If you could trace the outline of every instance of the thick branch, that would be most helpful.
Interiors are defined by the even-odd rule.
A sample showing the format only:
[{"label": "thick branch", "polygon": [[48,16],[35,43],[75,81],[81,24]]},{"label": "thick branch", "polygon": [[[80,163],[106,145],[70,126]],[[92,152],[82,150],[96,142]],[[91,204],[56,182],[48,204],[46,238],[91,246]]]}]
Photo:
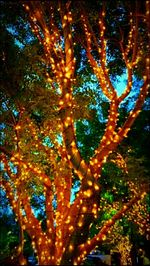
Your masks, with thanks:
[{"label": "thick branch", "polygon": [[45,187],[46,198],[45,200],[46,216],[47,230],[47,234],[49,239],[54,239],[55,235],[54,220],[54,214],[53,201],[53,197],[54,199],[53,194],[52,187],[50,188]]},{"label": "thick branch", "polygon": [[127,85],[124,91],[118,99],[118,102],[121,103],[129,94],[131,90],[132,86],[132,76],[133,72],[132,68],[130,64],[128,64],[126,65],[128,74],[127,75]]},{"label": "thick branch", "polygon": [[[106,157],[109,153],[104,154],[102,151],[113,141],[115,129],[116,129],[118,116],[118,101],[115,101],[115,100],[111,102],[110,107],[109,113],[108,120],[105,132],[102,138],[98,147],[95,151],[95,155],[92,158],[90,162],[92,172],[95,178],[98,178],[99,176],[99,172],[101,168],[103,162],[106,161]],[[101,157],[101,161],[100,159]]]},{"label": "thick branch", "polygon": [[138,115],[141,110],[143,104],[147,95],[148,89],[148,79],[146,79],[141,89],[140,88],[140,93],[135,105],[134,109],[131,111],[126,121],[116,136],[116,139],[117,137],[120,143],[125,136],[126,138],[128,131],[129,133],[130,128],[134,122]]}]

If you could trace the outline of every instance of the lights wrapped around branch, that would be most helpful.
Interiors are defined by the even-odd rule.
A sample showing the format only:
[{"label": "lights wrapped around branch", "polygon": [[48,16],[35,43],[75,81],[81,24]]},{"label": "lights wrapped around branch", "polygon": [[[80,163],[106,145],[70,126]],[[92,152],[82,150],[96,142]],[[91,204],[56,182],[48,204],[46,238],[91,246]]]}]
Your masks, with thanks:
[{"label": "lights wrapped around branch", "polygon": [[[105,221],[99,233],[90,239],[87,234],[93,220],[97,219],[100,209],[99,204],[99,200],[101,189],[97,180],[100,177],[102,166],[106,161],[110,153],[115,150],[117,146],[128,133],[143,104],[148,89],[148,85],[149,58],[146,59],[146,72],[143,78],[143,85],[134,109],[130,112],[126,121],[120,128],[117,127],[118,117],[118,109],[119,105],[127,96],[130,92],[132,87],[132,69],[138,64],[138,58],[137,43],[131,41],[136,39],[137,35],[137,28],[131,27],[134,21],[130,20],[131,28],[129,32],[129,41],[125,50],[122,44],[122,58],[125,63],[128,74],[128,82],[124,92],[119,98],[111,81],[107,64],[107,41],[105,35],[106,28],[105,21],[105,10],[102,10],[99,21],[99,34],[94,34],[94,30],[90,26],[86,13],[81,18],[85,35],[85,42],[83,42],[87,53],[87,58],[93,71],[97,77],[101,90],[108,100],[110,105],[110,109],[105,132],[89,163],[84,160],[81,155],[77,144],[73,110],[74,105],[73,92],[73,86],[75,66],[73,35],[72,32],[72,14],[69,10],[70,2],[66,2],[60,1],[60,7],[56,10],[55,4],[46,2],[50,8],[46,10],[44,7],[45,2],[29,1],[25,8],[29,15],[29,19],[32,28],[35,34],[39,39],[43,47],[45,57],[43,61],[50,68],[51,76],[47,73],[46,78],[58,94],[58,100],[55,105],[59,119],[60,125],[56,134],[53,138],[57,138],[59,132],[61,131],[61,141],[52,141],[52,148],[41,144],[38,132],[44,136],[51,136],[49,126],[40,133],[28,118],[27,121],[30,134],[32,139],[31,143],[35,149],[40,151],[37,156],[43,155],[41,165],[38,165],[39,159],[34,164],[32,161],[26,162],[24,152],[16,149],[14,153],[6,153],[9,161],[20,170],[17,174],[23,185],[26,178],[21,176],[21,171],[34,177],[38,180],[43,189],[43,197],[45,201],[46,225],[45,232],[42,228],[41,222],[36,219],[30,204],[31,200],[26,191],[21,196],[21,208],[23,219],[22,229],[27,231],[31,238],[33,248],[37,252],[39,260],[39,264],[58,264],[63,264],[63,260],[68,259],[67,262],[79,265],[86,255],[98,244],[107,239],[107,236],[116,220],[121,218],[128,210],[141,197],[134,193],[135,197],[126,204],[109,219]],[[80,189],[74,201],[70,203],[72,185],[76,175],[80,183]],[[16,175],[11,174],[11,169],[5,158],[3,158],[4,170],[15,185]],[[21,124],[20,120],[13,130],[17,132],[15,139],[15,143],[19,143],[20,139],[20,135],[24,133],[22,127],[25,122]],[[7,191],[15,212],[17,203],[13,195],[12,187],[6,182],[5,187]],[[45,166],[45,162],[49,163],[48,174],[43,171]],[[97,60],[93,55],[93,46],[99,57]],[[133,50],[133,56],[130,61],[129,54]],[[122,158],[118,157],[118,163],[122,164]],[[19,185],[16,185],[15,191],[19,191]],[[27,155],[34,158],[33,153]],[[46,17],[50,14],[49,21]],[[5,148],[1,151],[5,154]],[[148,10],[145,15],[148,17]],[[82,244],[82,236],[84,240]],[[59,21],[59,14],[61,21]]]}]

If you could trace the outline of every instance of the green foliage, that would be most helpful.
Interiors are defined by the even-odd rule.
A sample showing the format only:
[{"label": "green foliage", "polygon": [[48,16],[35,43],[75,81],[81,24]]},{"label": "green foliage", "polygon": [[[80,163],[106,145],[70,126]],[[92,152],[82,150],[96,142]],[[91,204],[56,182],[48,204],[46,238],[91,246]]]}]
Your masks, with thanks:
[{"label": "green foliage", "polygon": [[18,245],[19,241],[19,229],[17,224],[15,223],[14,222],[14,218],[12,214],[8,214],[10,215],[4,213],[3,216],[0,217],[0,226],[1,230],[0,235],[0,252],[1,260],[10,255],[13,249]]},{"label": "green foliage", "polygon": [[95,110],[91,110],[93,111],[93,116],[88,120],[81,120],[77,121],[76,127],[77,139],[79,147],[79,148],[84,159],[88,161],[93,154],[93,152],[98,145],[99,142],[101,137],[102,137],[104,130],[104,125],[102,122],[101,124],[98,117],[96,114]]}]

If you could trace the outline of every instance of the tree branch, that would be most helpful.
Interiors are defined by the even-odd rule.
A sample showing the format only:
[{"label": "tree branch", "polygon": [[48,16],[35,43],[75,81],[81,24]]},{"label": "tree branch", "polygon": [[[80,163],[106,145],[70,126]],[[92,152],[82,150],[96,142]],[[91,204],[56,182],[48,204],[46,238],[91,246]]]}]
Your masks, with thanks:
[{"label": "tree branch", "polygon": [[[91,239],[87,241],[88,242],[79,246],[79,255],[76,261],[78,262],[78,265],[80,265],[82,261],[90,252],[92,250],[96,247],[94,246],[100,245],[106,238],[106,236],[111,227],[115,224],[116,220],[120,219],[136,202],[142,198],[144,198],[145,194],[144,192],[142,195],[140,194],[137,195],[131,199],[128,203],[123,205],[122,209],[119,210],[110,220],[106,221],[106,222],[102,228],[101,228],[100,232]],[[83,255],[84,253],[84,257]]]}]

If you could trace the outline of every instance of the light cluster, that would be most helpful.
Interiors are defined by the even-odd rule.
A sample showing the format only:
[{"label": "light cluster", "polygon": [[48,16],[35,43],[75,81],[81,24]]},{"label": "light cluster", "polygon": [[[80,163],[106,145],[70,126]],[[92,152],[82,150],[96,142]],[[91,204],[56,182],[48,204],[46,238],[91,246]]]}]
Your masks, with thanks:
[{"label": "light cluster", "polygon": [[[87,54],[88,61],[97,78],[100,88],[109,101],[110,107],[105,132],[93,156],[87,163],[82,157],[77,144],[76,134],[73,111],[73,107],[74,101],[73,96],[75,73],[75,64],[73,34],[73,29],[72,25],[73,21],[72,13],[69,9],[69,3],[66,4],[60,1],[60,7],[56,10],[49,2],[49,20],[47,18],[44,7],[44,2],[36,1],[29,1],[24,7],[29,16],[29,22],[34,33],[39,40],[44,50],[45,66],[50,68],[51,74],[47,73],[46,77],[52,88],[59,90],[58,101],[55,106],[58,114],[60,124],[55,132],[52,132],[54,128],[48,125],[39,130],[25,112],[13,127],[14,133],[13,137],[14,150],[10,152],[3,150],[2,160],[7,177],[1,182],[7,193],[7,196],[19,222],[21,222],[22,230],[27,232],[31,239],[33,249],[37,256],[39,265],[59,265],[70,261],[75,265],[79,265],[87,255],[92,250],[98,245],[107,240],[107,235],[111,233],[111,229],[117,220],[121,219],[132,206],[145,196],[144,192],[141,196],[132,189],[133,196],[128,203],[118,202],[113,205],[115,211],[111,218],[103,222],[99,232],[90,239],[88,235],[92,222],[97,219],[102,206],[99,206],[101,188],[98,180],[101,176],[102,165],[107,161],[108,156],[113,152],[128,133],[132,125],[140,111],[148,90],[148,82],[147,76],[143,78],[143,84],[133,110],[129,114],[124,124],[118,129],[119,110],[119,106],[122,102],[130,93],[132,86],[133,69],[137,66],[139,53],[137,38],[138,36],[138,28],[131,18],[129,22],[131,27],[128,38],[128,42],[125,49],[122,42],[119,44],[122,55],[122,59],[125,63],[128,74],[128,80],[127,85],[122,95],[118,97],[117,92],[111,81],[107,64],[107,41],[105,37],[105,33],[106,29],[105,20],[106,11],[103,9],[99,16],[99,34],[98,39],[89,22],[87,14],[81,14],[81,21],[84,33],[83,37],[85,41],[83,44]],[[46,229],[42,229],[41,221],[37,219],[31,203],[32,197],[36,190],[41,192],[41,186],[45,205]],[[76,177],[80,182],[80,189],[76,196],[74,202],[71,202],[71,191]],[[97,50],[99,58],[97,60],[93,54],[93,42]],[[51,141],[51,146],[43,143],[44,137],[49,137]],[[118,163],[122,168],[123,164],[123,159],[118,155]],[[134,217],[138,211],[140,207],[136,206],[133,212]],[[149,58],[146,62],[147,73],[149,69]],[[61,141],[57,140],[58,132],[61,133]],[[128,58],[131,51],[132,53],[132,59]],[[141,223],[141,215],[138,222]],[[147,10],[146,16],[150,15]],[[17,169],[15,174],[13,169]],[[145,211],[145,208],[139,211]],[[82,244],[82,236],[84,240]]]}]

